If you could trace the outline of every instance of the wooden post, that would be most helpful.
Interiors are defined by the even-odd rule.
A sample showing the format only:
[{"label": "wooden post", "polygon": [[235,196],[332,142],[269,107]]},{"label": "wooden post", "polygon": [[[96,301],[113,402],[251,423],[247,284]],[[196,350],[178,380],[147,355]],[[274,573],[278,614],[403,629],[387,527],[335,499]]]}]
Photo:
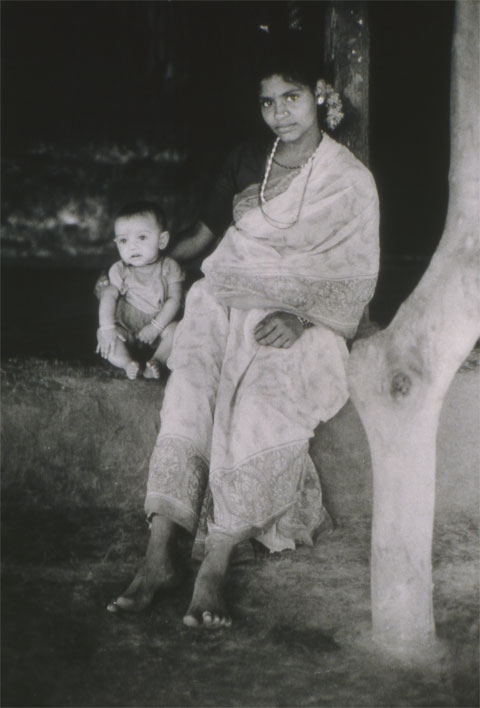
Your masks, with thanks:
[{"label": "wooden post", "polygon": [[325,65],[332,77],[335,88],[339,91],[344,102],[345,118],[334,136],[347,146],[364,164],[368,165],[369,155],[368,127],[369,123],[368,103],[369,73],[369,33],[367,3],[362,1],[355,2],[349,1],[331,2],[327,6],[325,25]]},{"label": "wooden post", "polygon": [[479,33],[480,29],[480,3],[463,0],[457,3],[452,56],[451,105],[451,154],[448,214],[441,242],[420,284],[402,306],[387,329],[354,345],[351,354],[349,376],[352,397],[366,430],[371,450],[374,486],[371,577],[373,634],[383,647],[390,647],[395,653],[412,656],[436,643],[432,603],[431,549],[434,507],[436,435],[441,406],[452,378],[480,335],[480,241],[479,237],[480,75]]}]

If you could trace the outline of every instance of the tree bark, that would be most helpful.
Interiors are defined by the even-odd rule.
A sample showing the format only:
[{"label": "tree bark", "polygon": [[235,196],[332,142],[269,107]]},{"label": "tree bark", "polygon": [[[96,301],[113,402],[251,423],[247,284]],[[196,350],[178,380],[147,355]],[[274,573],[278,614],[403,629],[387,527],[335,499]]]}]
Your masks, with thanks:
[{"label": "tree bark", "polygon": [[345,118],[334,135],[345,145],[363,162],[368,166],[369,154],[368,127],[369,123],[369,32],[367,2],[344,0],[340,2],[331,2],[327,5],[325,28],[325,65],[331,76],[335,87],[339,92],[344,103]]},{"label": "tree bark", "polygon": [[374,487],[371,573],[373,638],[398,653],[411,655],[435,642],[435,627],[433,618],[431,552],[434,511],[436,448],[436,435],[441,405],[454,375],[480,335],[480,292],[479,185],[480,125],[479,118],[480,56],[479,51],[480,3],[461,0],[457,3],[452,53],[451,86],[451,153],[448,214],[441,242],[420,284],[402,306],[388,328],[368,339],[358,341],[352,349],[349,372],[351,394],[367,433],[371,451]]}]

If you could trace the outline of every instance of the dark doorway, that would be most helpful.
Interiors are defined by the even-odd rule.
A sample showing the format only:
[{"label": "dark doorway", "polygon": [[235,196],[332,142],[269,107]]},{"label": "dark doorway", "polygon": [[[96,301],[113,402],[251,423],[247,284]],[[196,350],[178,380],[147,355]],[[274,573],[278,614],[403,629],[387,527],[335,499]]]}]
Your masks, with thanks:
[{"label": "dark doorway", "polygon": [[[2,3],[3,145],[4,166],[2,218],[5,223],[12,211],[29,210],[35,190],[31,172],[44,159],[51,159],[52,189],[64,180],[66,154],[70,171],[78,181],[80,153],[88,158],[82,162],[83,174],[89,175],[88,161],[92,145],[103,140],[129,143],[134,151],[140,140],[161,150],[180,151],[188,157],[174,184],[182,184],[193,172],[205,174],[204,187],[229,147],[261,130],[256,103],[249,89],[249,70],[261,26],[287,26],[295,6],[312,39],[321,50],[326,2],[8,2]],[[371,37],[371,166],[378,185],[381,205],[382,269],[371,309],[373,318],[384,327],[421,277],[441,236],[447,206],[449,145],[449,69],[453,14],[453,2],[368,2]],[[26,261],[4,262],[3,297],[4,354],[38,354],[56,356],[92,355],[95,321],[86,335],[84,329],[96,312],[90,295],[95,273],[72,269],[63,273],[47,257],[41,270]],[[58,340],[62,317],[75,323],[66,339]],[[7,224],[4,229],[6,239],[29,239],[29,228],[12,235]],[[38,313],[32,302],[40,303],[40,293],[44,293],[40,328]],[[76,298],[70,313],[67,294]],[[43,183],[47,201],[50,192]]]},{"label": "dark doorway", "polygon": [[370,130],[371,164],[378,186],[381,208],[381,223],[382,265],[377,291],[372,307],[373,316],[385,325],[418,282],[439,242],[446,215],[448,194],[450,51],[453,28],[453,2],[369,2],[371,37],[371,121]]}]

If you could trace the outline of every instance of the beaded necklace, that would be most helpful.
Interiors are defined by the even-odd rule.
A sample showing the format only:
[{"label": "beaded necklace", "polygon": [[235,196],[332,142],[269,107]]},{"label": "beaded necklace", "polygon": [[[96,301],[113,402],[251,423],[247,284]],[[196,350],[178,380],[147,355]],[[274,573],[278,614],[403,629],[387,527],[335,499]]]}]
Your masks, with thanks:
[{"label": "beaded necklace", "polygon": [[286,165],[278,161],[277,159],[273,158],[273,163],[284,169],[291,170],[295,170],[303,168],[303,167],[306,163],[299,165],[292,166]]},{"label": "beaded necklace", "polygon": [[[276,228],[282,229],[286,229],[295,224],[298,220],[304,200],[307,187],[313,166],[313,161],[323,136],[322,133],[319,143],[311,155],[302,165],[293,167],[288,167],[279,163],[274,159],[277,148],[280,141],[280,137],[277,137],[267,161],[264,177],[260,188],[259,199],[259,203],[262,214],[267,223]],[[300,199],[297,211],[294,217],[287,222],[283,222],[266,213],[264,206],[266,203],[265,192],[268,180],[272,167],[274,161],[282,167],[289,169],[296,169],[301,170],[309,165],[309,169],[306,178]]]}]

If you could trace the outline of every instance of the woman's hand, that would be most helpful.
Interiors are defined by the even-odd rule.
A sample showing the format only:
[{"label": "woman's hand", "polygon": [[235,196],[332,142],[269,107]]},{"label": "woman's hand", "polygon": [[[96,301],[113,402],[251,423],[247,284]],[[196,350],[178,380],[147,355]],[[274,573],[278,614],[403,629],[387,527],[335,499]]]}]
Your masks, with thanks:
[{"label": "woman's hand", "polygon": [[149,323],[142,328],[137,334],[137,338],[139,341],[148,345],[152,345],[158,337],[159,337],[160,333],[159,329],[152,324]]},{"label": "woman's hand", "polygon": [[271,313],[258,323],[253,332],[255,339],[260,345],[271,346],[278,348],[290,348],[301,335],[303,331],[302,325],[296,316],[290,313],[280,311]]},{"label": "woman's hand", "polygon": [[103,292],[106,288],[110,286],[110,282],[107,274],[102,273],[97,280],[94,289],[94,295],[100,300]]}]

